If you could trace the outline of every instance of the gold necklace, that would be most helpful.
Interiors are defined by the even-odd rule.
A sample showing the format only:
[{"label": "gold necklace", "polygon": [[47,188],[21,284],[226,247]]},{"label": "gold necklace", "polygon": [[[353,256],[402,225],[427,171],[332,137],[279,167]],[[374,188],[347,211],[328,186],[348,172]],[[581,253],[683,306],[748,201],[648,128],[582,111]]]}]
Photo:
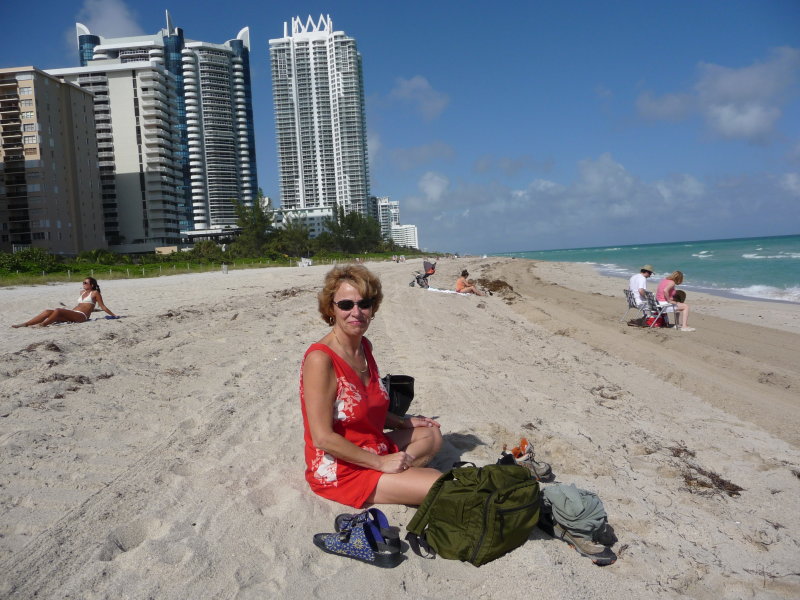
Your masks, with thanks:
[{"label": "gold necklace", "polygon": [[[364,373],[368,371],[369,367],[368,363],[365,356],[364,355],[365,367],[363,370],[358,367],[355,368],[361,373]],[[345,347],[340,341],[337,336],[335,328],[333,328],[332,331],[337,342],[339,346],[343,349],[345,349]]]}]

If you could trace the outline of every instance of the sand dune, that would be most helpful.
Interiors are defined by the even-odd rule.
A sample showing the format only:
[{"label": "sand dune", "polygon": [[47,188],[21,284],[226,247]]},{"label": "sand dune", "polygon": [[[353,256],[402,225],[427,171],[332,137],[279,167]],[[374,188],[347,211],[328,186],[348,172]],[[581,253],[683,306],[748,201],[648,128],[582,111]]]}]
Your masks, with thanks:
[{"label": "sand dune", "polygon": [[[561,480],[599,493],[620,539],[617,564],[601,569],[538,530],[522,548],[480,569],[454,561],[421,559],[411,554],[398,568],[386,571],[321,553],[311,542],[313,533],[332,530],[333,517],[346,508],[312,495],[303,480],[302,428],[297,391],[300,361],[305,348],[327,331],[316,310],[316,293],[327,266],[174,276],[150,280],[101,282],[107,305],[127,318],[39,329],[4,329],[0,353],[0,598],[169,598],[373,597],[377,585],[386,598],[431,598],[459,594],[474,598],[526,597],[543,592],[557,598],[742,598],[787,598],[800,596],[800,570],[797,565],[800,524],[799,343],[797,305],[766,312],[759,303],[695,297],[694,333],[635,329],[618,322],[624,310],[619,283],[568,267],[507,259],[442,262],[431,283],[449,287],[465,265],[475,277],[508,282],[514,290],[484,298],[432,293],[408,286],[414,266],[390,263],[369,264],[382,278],[387,297],[369,331],[382,372],[413,374],[418,379],[414,411],[439,418],[447,442],[435,465],[445,469],[456,459],[494,463],[502,447],[526,435]],[[75,296],[75,284],[0,290],[4,326]],[[412,507],[384,507],[392,523],[403,527],[414,513]],[[713,474],[744,489],[729,496],[708,478]]]}]

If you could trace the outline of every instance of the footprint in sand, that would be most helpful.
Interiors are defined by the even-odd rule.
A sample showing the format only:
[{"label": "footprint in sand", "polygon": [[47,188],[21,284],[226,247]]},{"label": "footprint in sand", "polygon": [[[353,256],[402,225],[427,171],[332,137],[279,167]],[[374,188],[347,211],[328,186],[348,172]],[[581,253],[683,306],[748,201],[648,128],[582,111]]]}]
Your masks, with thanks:
[{"label": "footprint in sand", "polygon": [[118,554],[126,552],[135,548],[141,544],[147,537],[148,533],[148,527],[146,522],[142,521],[138,521],[133,523],[121,526],[113,530],[109,535],[105,543],[101,549],[98,558],[102,561],[110,561],[115,559]]}]

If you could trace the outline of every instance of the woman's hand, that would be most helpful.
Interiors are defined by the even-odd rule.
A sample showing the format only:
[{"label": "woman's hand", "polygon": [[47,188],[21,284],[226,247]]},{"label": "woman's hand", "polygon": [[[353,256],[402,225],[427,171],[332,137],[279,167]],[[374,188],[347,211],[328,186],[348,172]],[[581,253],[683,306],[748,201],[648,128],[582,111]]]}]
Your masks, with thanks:
[{"label": "woman's hand", "polygon": [[405,420],[411,425],[405,428],[426,427],[440,427],[440,424],[436,421],[430,418],[422,416],[413,416]]},{"label": "woman's hand", "polygon": [[391,454],[380,456],[381,462],[379,470],[384,473],[391,474],[404,472],[406,470],[411,467],[415,457],[403,451]]}]

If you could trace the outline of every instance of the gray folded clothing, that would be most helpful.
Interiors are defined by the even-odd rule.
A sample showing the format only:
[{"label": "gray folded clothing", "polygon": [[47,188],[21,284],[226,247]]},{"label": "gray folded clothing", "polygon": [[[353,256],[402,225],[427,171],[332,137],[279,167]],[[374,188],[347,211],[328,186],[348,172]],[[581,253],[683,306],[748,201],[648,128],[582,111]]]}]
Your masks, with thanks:
[{"label": "gray folded clothing", "polygon": [[597,495],[592,492],[578,488],[573,484],[567,485],[557,484],[542,488],[542,496],[546,507],[552,510],[554,520],[577,536],[591,539],[594,533],[602,528],[607,520],[607,515],[602,502]]}]

